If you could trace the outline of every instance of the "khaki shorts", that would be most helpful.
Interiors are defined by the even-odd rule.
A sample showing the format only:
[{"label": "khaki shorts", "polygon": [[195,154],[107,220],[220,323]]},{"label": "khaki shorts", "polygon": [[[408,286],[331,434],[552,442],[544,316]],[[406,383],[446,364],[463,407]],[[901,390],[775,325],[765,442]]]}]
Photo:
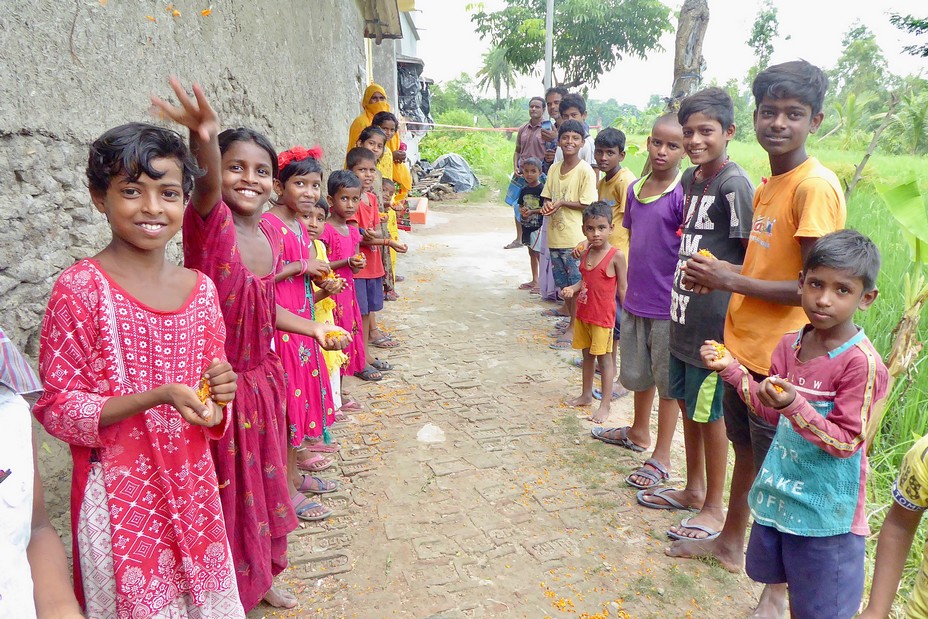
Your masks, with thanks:
[{"label": "khaki shorts", "polygon": [[620,341],[620,381],[630,391],[645,391],[656,386],[660,398],[667,399],[672,398],[669,383],[669,336],[670,320],[645,318],[633,315],[624,310],[621,319],[622,333]]},{"label": "khaki shorts", "polygon": [[572,343],[573,349],[589,349],[589,354],[596,356],[600,356],[612,352],[613,348],[613,329],[608,327],[604,327],[587,323],[581,320],[577,319],[574,326],[574,333]]}]

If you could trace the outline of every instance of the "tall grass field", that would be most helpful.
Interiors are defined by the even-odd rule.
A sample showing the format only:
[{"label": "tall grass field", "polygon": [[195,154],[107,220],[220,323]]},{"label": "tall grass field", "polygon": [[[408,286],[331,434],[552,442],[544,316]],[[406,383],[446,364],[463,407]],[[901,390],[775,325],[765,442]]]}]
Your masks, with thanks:
[{"label": "tall grass field", "polygon": [[[893,186],[916,178],[924,196],[928,196],[928,157],[883,155],[877,154],[870,159],[863,176],[849,202],[847,226],[858,230],[872,238],[882,253],[882,268],[878,281],[879,297],[869,311],[859,313],[856,319],[885,358],[891,348],[893,330],[903,311],[903,277],[910,264],[909,248],[897,225],[875,190],[876,185]],[[922,350],[909,377],[896,381],[881,429],[870,451],[870,475],[868,485],[868,510],[873,534],[868,542],[868,570],[871,570],[878,532],[892,499],[891,490],[902,457],[915,440],[928,432],[928,353]],[[504,193],[511,173],[514,138],[501,133],[436,132],[423,139],[422,152],[433,159],[447,152],[458,152],[468,160],[483,183]],[[812,135],[807,151],[847,182],[864,153],[844,150],[827,141],[818,143]],[[731,159],[743,167],[756,185],[770,172],[766,154],[755,141],[731,142],[728,150]],[[908,597],[922,558],[927,525],[922,525],[913,545],[897,599],[897,616],[902,617],[901,609]],[[646,136],[629,136],[625,166],[639,174],[646,159]],[[923,317],[919,332],[919,341],[928,342],[928,318]]]}]

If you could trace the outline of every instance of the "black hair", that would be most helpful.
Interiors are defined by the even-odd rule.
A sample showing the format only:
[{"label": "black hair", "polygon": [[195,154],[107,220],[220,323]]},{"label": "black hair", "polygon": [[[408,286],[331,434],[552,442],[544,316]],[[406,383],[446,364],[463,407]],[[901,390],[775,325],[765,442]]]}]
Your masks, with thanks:
[{"label": "black hair", "polygon": [[522,160],[522,166],[523,168],[528,165],[535,166],[540,171],[544,168],[541,160],[536,157],[529,157]]},{"label": "black hair", "polygon": [[331,196],[335,196],[340,189],[349,188],[361,188],[361,182],[357,175],[349,170],[335,170],[330,175],[327,184],[327,195]]},{"label": "black hair", "polygon": [[319,161],[313,157],[307,157],[301,160],[290,162],[284,168],[279,171],[278,180],[282,185],[286,185],[287,180],[294,176],[304,176],[313,173],[318,173],[321,181],[323,174],[323,170]]},{"label": "black hair", "polygon": [[759,107],[765,96],[775,99],[796,98],[802,103],[811,107],[813,116],[817,115],[822,110],[824,98],[828,87],[828,78],[821,69],[804,60],[797,60],[770,66],[756,76],[752,85],[752,92],[755,99],[755,106]]},{"label": "black hair", "polygon": [[579,134],[585,138],[586,136],[586,131],[583,124],[579,121],[573,120],[567,120],[558,127],[558,139],[566,132],[573,132]]},{"label": "black hair", "polygon": [[881,264],[881,258],[879,250],[870,238],[853,229],[844,229],[824,235],[818,239],[804,261],[802,274],[819,267],[826,267],[847,272],[862,281],[864,292],[874,291]]},{"label": "black hair", "polygon": [[382,179],[382,183],[384,182],[388,182],[394,185],[394,186],[397,184],[392,178],[385,176]]},{"label": "black hair", "polygon": [[546,104],[546,102],[544,98],[540,96],[532,96],[529,100],[529,105],[530,105],[532,101],[540,101],[544,107]]},{"label": "black hair", "polygon": [[355,147],[347,152],[345,168],[350,170],[359,164],[360,162],[369,160],[376,162],[377,158],[374,152],[364,147]]},{"label": "black hair", "polygon": [[605,201],[596,201],[585,207],[582,213],[582,220],[584,224],[589,219],[600,217],[604,218],[611,224],[613,221],[613,209]]},{"label": "black hair", "polygon": [[252,129],[244,127],[226,129],[219,134],[218,139],[221,154],[224,154],[231,145],[236,142],[252,142],[267,152],[271,159],[273,177],[277,179],[279,172],[277,154],[275,148],[267,137],[260,133]]},{"label": "black hair", "polygon": [[369,139],[374,135],[378,135],[383,138],[383,139],[386,144],[386,134],[381,128],[377,126],[371,125],[362,130],[359,136],[358,141],[362,143]]},{"label": "black hair", "polygon": [[677,116],[679,124],[684,125],[693,114],[700,113],[711,119],[718,121],[724,131],[730,128],[734,123],[734,109],[733,102],[729,94],[721,88],[711,86],[685,98],[681,103]]},{"label": "black hair", "polygon": [[552,94],[559,94],[563,97],[569,94],[567,89],[559,86],[555,86],[547,89],[545,93],[545,99]]},{"label": "black hair", "polygon": [[612,127],[607,127],[599,132],[594,139],[594,146],[598,148],[616,148],[620,153],[624,153],[626,148],[626,136],[622,131]]},{"label": "black hair", "polygon": [[181,136],[176,132],[149,124],[134,122],[111,128],[93,142],[90,147],[86,172],[89,189],[93,192],[105,193],[114,177],[125,175],[129,182],[136,182],[143,173],[156,180],[162,178],[165,173],[152,167],[153,159],[170,158],[176,159],[182,171],[182,189],[185,196],[191,193],[195,179],[206,173],[198,167]]},{"label": "black hair", "polygon": [[326,218],[328,218],[329,214],[329,206],[327,200],[324,198],[318,200],[314,206],[323,210]]},{"label": "black hair", "polygon": [[372,126],[380,128],[383,122],[390,121],[394,123],[396,129],[400,128],[399,127],[399,123],[397,118],[392,112],[386,111],[381,111],[374,115],[372,122]]},{"label": "black hair", "polygon": [[581,115],[586,114],[587,110],[585,101],[579,94],[571,93],[563,96],[563,97],[559,105],[559,112],[562,116],[569,108],[577,108]]}]

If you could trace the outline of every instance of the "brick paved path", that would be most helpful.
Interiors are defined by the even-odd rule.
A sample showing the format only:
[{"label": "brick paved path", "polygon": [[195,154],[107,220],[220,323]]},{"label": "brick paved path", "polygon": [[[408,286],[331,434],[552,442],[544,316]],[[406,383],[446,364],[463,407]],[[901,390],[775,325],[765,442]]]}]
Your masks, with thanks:
[{"label": "brick paved path", "polygon": [[[323,498],[337,513],[320,526],[306,526],[291,536],[291,567],[280,579],[300,597],[301,607],[291,612],[256,608],[250,617],[568,617],[740,617],[748,610],[755,594],[747,579],[695,561],[674,561],[664,556],[667,529],[680,514],[640,509],[623,478],[642,458],[589,439],[589,424],[561,403],[566,393],[579,390],[580,373],[565,362],[572,356],[547,349],[551,320],[538,316],[546,304],[515,288],[529,268],[524,251],[503,251],[511,226],[510,212],[499,207],[447,206],[430,214],[430,224],[409,236],[411,254],[401,258],[399,270],[408,280],[398,286],[402,300],[388,305],[382,321],[404,347],[381,353],[398,367],[381,382],[367,385],[351,380],[348,387],[368,408],[334,433],[342,445],[338,466],[323,475],[342,478],[343,491]],[[424,443],[416,438],[428,423],[444,432],[444,442]],[[612,422],[630,421],[630,400],[615,403]],[[676,467],[683,466],[680,438]]]}]

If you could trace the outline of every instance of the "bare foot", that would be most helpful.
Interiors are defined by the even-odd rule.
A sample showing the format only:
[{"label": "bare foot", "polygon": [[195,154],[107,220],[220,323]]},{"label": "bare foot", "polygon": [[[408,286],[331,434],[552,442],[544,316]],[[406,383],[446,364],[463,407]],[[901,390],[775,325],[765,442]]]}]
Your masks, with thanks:
[{"label": "bare foot", "polygon": [[594,401],[592,395],[586,396],[581,395],[579,397],[566,401],[567,406],[575,407],[580,406],[590,406]]},{"label": "bare foot", "polygon": [[781,619],[786,616],[788,606],[787,599],[787,588],[785,584],[767,584],[764,589],[757,606],[751,615],[749,615],[749,619]]},{"label": "bare foot", "polygon": [[[660,488],[655,487],[653,491],[649,489],[644,495],[652,503],[664,505],[668,507],[674,507],[667,498],[694,510],[701,510],[704,500],[704,495],[688,491],[686,489],[664,488],[659,495],[653,493]],[[698,516],[695,516],[690,519],[695,521]],[[723,523],[719,523],[718,528],[722,526]],[[700,521],[699,524],[706,524]],[[671,526],[671,531],[675,528]]]},{"label": "bare foot", "polygon": [[288,591],[273,586],[264,597],[264,601],[271,606],[276,608],[291,609],[296,607],[298,602],[295,596]]},{"label": "bare foot", "polygon": [[678,536],[685,537],[695,540],[703,540],[711,534],[694,525],[698,525],[710,531],[720,531],[724,524],[724,517],[719,518],[704,511],[696,515],[686,519],[686,525],[679,523],[670,527],[670,531]]},{"label": "bare foot", "polygon": [[601,405],[599,409],[589,418],[593,423],[600,424],[604,423],[608,417],[611,412],[609,408]]},{"label": "bare foot", "polygon": [[691,558],[696,559],[711,558],[717,561],[722,568],[734,573],[740,573],[743,569],[743,548],[733,548],[720,544],[717,539],[708,541],[696,540],[679,540],[672,543],[665,551],[665,555],[676,558]]}]

